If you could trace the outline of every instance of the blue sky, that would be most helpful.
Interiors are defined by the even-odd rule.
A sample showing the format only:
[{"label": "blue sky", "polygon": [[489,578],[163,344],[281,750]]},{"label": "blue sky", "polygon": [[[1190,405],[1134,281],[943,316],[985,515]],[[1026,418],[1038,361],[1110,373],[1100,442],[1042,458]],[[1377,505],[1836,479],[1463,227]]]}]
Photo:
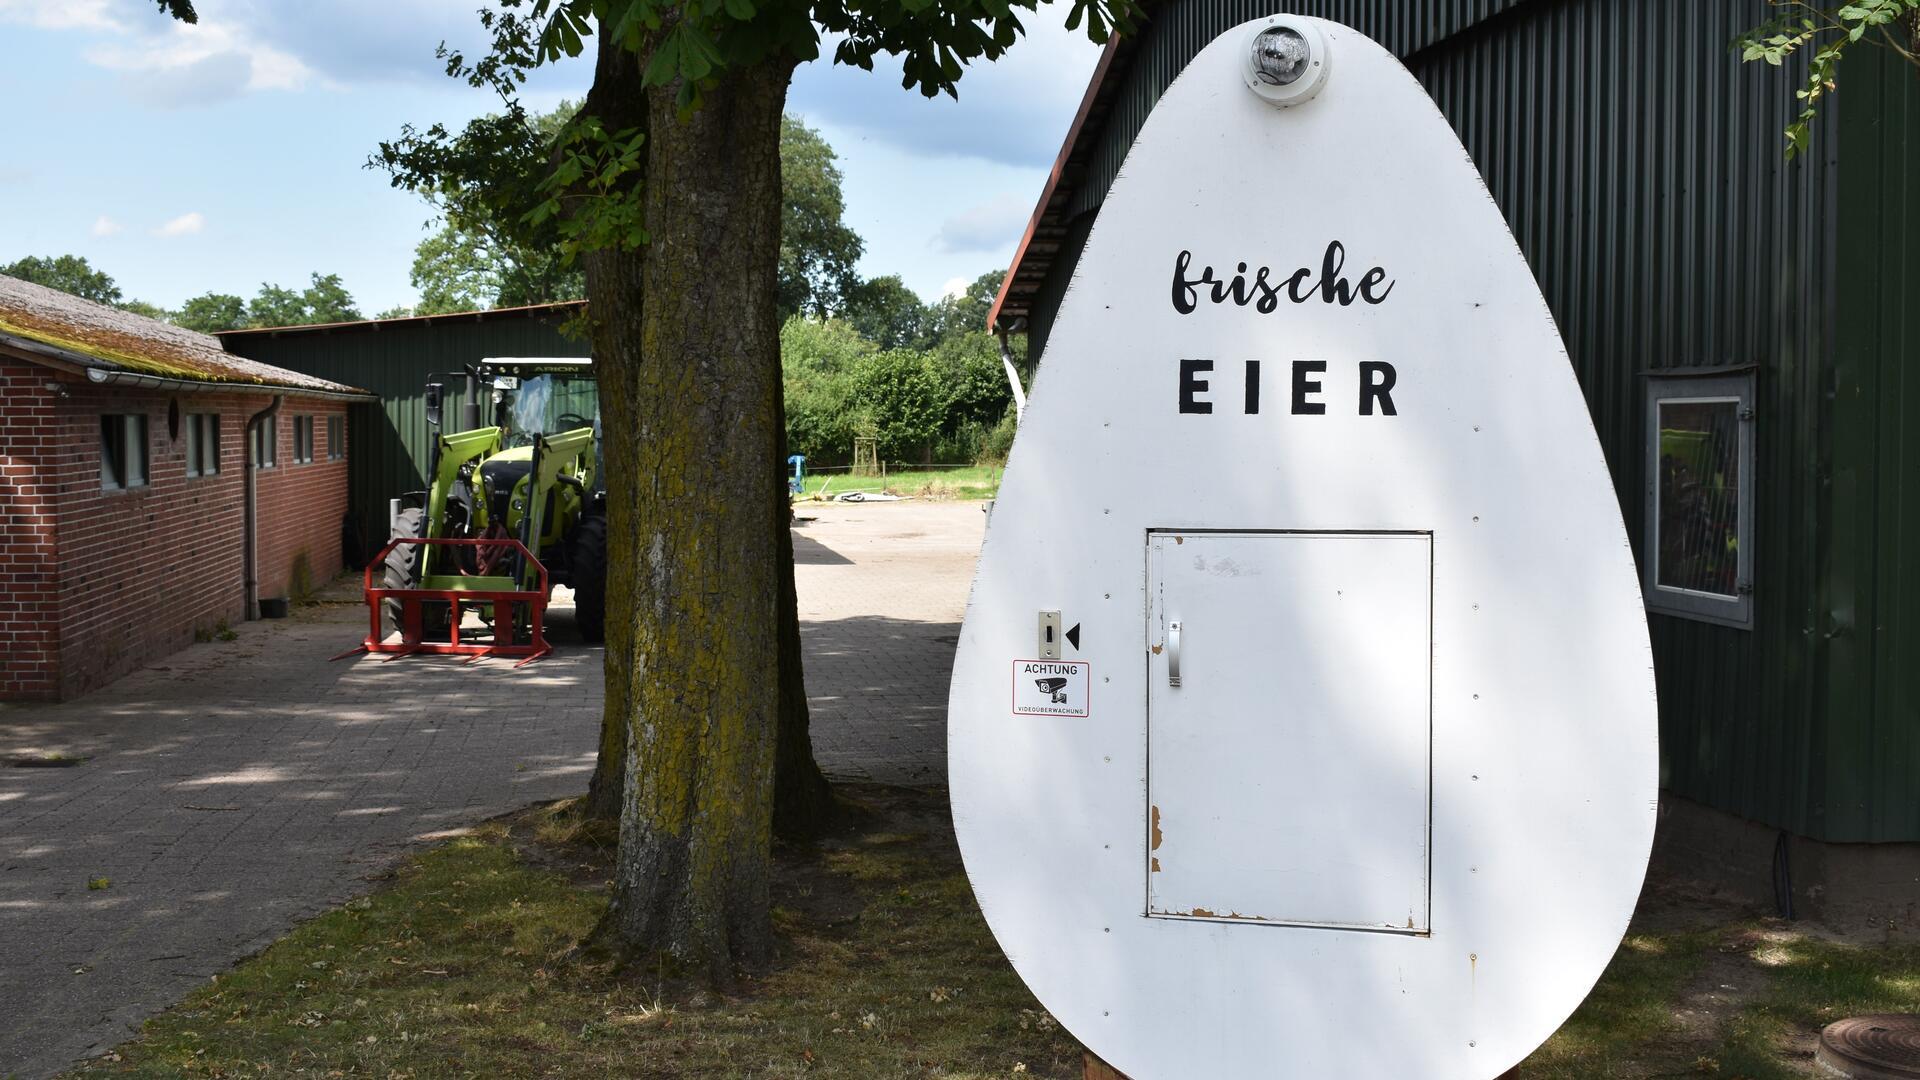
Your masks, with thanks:
[{"label": "blue sky", "polygon": [[[301,287],[311,272],[339,273],[366,313],[413,301],[408,270],[431,209],[361,165],[403,122],[456,124],[489,108],[487,96],[443,76],[434,46],[477,42],[476,0],[199,0],[200,26],[184,27],[161,15],[152,0],[0,0],[0,99],[9,105],[0,151],[0,264],[28,254],[80,254],[115,277],[127,296],[169,306],[209,290],[252,296],[262,282]],[[961,80],[959,101],[925,99],[899,87],[897,70],[866,72],[816,62],[796,74],[788,109],[822,131],[841,157],[850,222],[867,241],[864,274],[898,273],[927,299],[1009,261],[1096,60],[1097,48],[1059,25],[1063,11],[1042,11],[1006,60],[972,70]],[[527,91],[528,104],[543,107],[584,94],[591,69],[580,62],[540,73]]]}]

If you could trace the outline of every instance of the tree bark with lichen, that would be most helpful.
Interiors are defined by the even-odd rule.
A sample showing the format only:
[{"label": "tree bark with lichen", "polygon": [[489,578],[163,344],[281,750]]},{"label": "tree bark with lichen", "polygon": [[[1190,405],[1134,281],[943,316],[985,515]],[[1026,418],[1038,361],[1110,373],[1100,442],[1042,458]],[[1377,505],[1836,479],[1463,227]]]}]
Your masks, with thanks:
[{"label": "tree bark with lichen", "polygon": [[704,93],[701,108],[682,114],[672,85],[643,90],[647,124],[644,206],[649,239],[641,258],[611,257],[589,263],[589,306],[614,352],[602,360],[610,476],[621,480],[622,516],[610,521],[609,558],[613,571],[608,649],[610,720],[625,732],[619,843],[612,900],[594,942],[628,958],[665,957],[719,985],[772,959],[769,895],[776,767],[784,676],[781,649],[791,571],[784,494],[773,482],[782,443],[776,276],[781,202],[777,138],[791,63],[776,62],[738,71]]},{"label": "tree bark with lichen", "polygon": [[[830,820],[835,800],[812,752],[793,570],[791,515],[778,462],[784,459],[784,407],[776,391],[775,435],[782,442],[767,473],[775,488],[775,516],[770,523],[778,550],[778,715],[774,778],[774,829],[783,838],[802,840],[816,836]],[[583,257],[588,277],[593,347],[602,388],[603,429],[608,433],[636,431],[642,349],[645,251],[594,250]],[[621,815],[627,771],[630,679],[636,604],[634,572],[609,573],[605,701],[597,761],[584,808],[589,817],[613,821]],[[648,95],[639,77],[639,59],[618,49],[602,47],[598,56],[594,86],[582,110],[614,129],[650,126]],[[641,551],[643,518],[631,493],[634,484],[646,481],[633,439],[605,439],[611,553]],[[772,356],[760,358],[778,375],[777,327]],[[634,179],[632,191],[641,192],[644,173]]]}]

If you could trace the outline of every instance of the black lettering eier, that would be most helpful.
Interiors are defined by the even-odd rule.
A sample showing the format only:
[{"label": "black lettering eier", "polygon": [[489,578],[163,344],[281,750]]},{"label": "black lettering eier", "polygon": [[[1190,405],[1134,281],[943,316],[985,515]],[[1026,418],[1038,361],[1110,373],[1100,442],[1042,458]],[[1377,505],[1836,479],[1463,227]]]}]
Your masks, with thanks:
[{"label": "black lettering eier", "polygon": [[1179,412],[1183,414],[1209,414],[1213,411],[1211,402],[1198,400],[1197,395],[1208,391],[1209,381],[1199,377],[1200,373],[1212,371],[1214,365],[1211,360],[1182,358],[1180,362]]},{"label": "black lettering eier", "polygon": [[1398,415],[1390,394],[1397,380],[1397,373],[1392,364],[1382,361],[1364,361],[1360,363],[1359,415],[1374,415],[1376,402],[1381,414],[1387,416]]},{"label": "black lettering eier", "polygon": [[1292,366],[1292,414],[1297,415],[1324,415],[1327,408],[1324,402],[1308,400],[1308,395],[1318,395],[1321,391],[1321,381],[1310,376],[1325,373],[1328,363],[1323,360],[1295,360]]}]

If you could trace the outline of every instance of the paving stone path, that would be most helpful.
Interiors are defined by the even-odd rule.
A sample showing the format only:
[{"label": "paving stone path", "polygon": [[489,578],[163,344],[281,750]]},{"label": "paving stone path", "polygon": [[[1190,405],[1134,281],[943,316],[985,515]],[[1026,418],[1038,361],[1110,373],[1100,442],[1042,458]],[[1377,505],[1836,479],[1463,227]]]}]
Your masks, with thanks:
[{"label": "paving stone path", "polygon": [[[590,776],[601,705],[601,651],[576,645],[517,672],[500,660],[469,668],[445,658],[327,660],[362,633],[362,610],[344,605],[313,608],[288,621],[246,625],[236,641],[192,646],[85,698],[53,706],[0,706],[0,762],[55,751],[89,758],[72,768],[0,768],[0,1077],[42,1077],[125,1039],[142,1020],[305,919],[368,889],[367,879],[414,845],[532,802],[579,794]],[[829,775],[917,785],[944,785],[946,683],[984,522],[979,503],[827,505],[803,510],[796,536],[796,560],[816,752]],[[564,612],[554,619],[558,641],[572,635]]]}]

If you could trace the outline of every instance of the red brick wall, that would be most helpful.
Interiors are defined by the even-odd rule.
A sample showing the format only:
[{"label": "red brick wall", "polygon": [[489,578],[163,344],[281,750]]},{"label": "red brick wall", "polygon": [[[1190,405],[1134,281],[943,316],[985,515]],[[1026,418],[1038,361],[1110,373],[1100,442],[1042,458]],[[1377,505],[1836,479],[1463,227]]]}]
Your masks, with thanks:
[{"label": "red brick wall", "polygon": [[[35,604],[41,616],[31,639],[35,665],[8,658],[0,669],[0,698],[73,697],[194,641],[195,634],[243,619],[243,471],[246,459],[245,420],[271,401],[268,395],[218,392],[177,394],[96,386],[74,377],[8,359],[0,370],[0,474],[0,512],[10,521],[46,516],[51,506],[57,630],[48,634],[44,596],[11,586],[35,587],[34,559],[47,562],[45,547],[15,553],[14,546],[32,547],[8,532],[0,573],[10,586],[0,597],[0,612]],[[325,415],[341,412],[345,404],[290,397],[283,403],[276,467],[259,472],[260,596],[284,595],[294,560],[304,552],[315,584],[325,583],[340,569],[339,524],[348,499],[345,461],[327,462]],[[101,414],[143,412],[148,418],[148,484],[127,490],[102,491],[99,447]],[[220,471],[216,476],[186,476],[187,416],[206,411],[220,418]],[[315,415],[314,464],[293,464],[292,415]],[[62,385],[65,395],[29,392],[50,382]],[[180,419],[177,437],[169,426],[169,407],[177,403]],[[39,480],[29,485],[19,478],[28,472]]]},{"label": "red brick wall", "polygon": [[[328,460],[327,416],[339,416],[345,439],[346,402],[286,398],[277,422],[277,466],[259,471],[258,596],[263,597],[289,596],[297,563],[304,557],[311,588],[327,583],[342,570],[340,527],[348,505],[348,459]],[[313,463],[293,463],[294,417],[313,416]]]},{"label": "red brick wall", "polygon": [[54,396],[45,389],[48,374],[40,367],[0,356],[0,531],[0,644],[0,699],[47,699],[57,695],[58,612],[54,486],[43,472],[43,453],[55,426]]}]

